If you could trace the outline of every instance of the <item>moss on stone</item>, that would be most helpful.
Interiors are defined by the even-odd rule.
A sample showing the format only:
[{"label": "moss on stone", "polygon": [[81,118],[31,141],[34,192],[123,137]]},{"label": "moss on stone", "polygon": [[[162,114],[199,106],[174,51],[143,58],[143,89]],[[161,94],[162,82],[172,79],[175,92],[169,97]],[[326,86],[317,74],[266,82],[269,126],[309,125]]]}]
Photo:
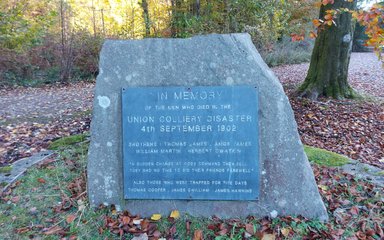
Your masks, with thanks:
[{"label": "moss on stone", "polygon": [[74,135],[66,137],[61,138],[57,140],[56,140],[49,145],[48,149],[52,150],[56,150],[60,148],[61,148],[78,143],[85,141],[89,134],[85,133],[84,134]]},{"label": "moss on stone", "polygon": [[0,173],[7,173],[11,172],[12,168],[12,166],[3,166],[5,167],[0,167]]},{"label": "moss on stone", "polygon": [[308,146],[304,146],[304,150],[307,155],[309,161],[317,164],[323,166],[333,167],[342,166],[346,164],[350,163],[349,159],[346,157],[339,154],[322,149]]}]

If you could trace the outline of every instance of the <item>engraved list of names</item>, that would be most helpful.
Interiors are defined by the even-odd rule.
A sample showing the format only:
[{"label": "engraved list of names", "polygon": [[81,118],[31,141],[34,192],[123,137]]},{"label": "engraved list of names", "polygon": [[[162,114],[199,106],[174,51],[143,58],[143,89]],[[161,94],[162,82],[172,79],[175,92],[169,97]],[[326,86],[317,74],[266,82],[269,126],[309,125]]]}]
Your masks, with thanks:
[{"label": "engraved list of names", "polygon": [[128,88],[122,90],[123,163],[124,173],[124,199],[180,199],[203,200],[257,200],[259,193],[259,150],[258,127],[258,93],[257,88],[250,86],[198,86],[194,87],[162,87]]}]

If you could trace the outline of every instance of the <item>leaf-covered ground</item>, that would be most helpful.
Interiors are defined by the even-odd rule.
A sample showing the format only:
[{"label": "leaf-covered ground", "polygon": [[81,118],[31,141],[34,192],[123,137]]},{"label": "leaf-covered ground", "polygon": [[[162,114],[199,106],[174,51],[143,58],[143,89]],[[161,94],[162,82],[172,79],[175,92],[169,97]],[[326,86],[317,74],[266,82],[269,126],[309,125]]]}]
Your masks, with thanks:
[{"label": "leaf-covered ground", "polygon": [[41,88],[27,88],[5,89],[0,90],[0,166],[31,155],[47,148],[50,142],[58,138],[84,132],[89,130],[94,83],[78,83],[67,86],[54,85]]},{"label": "leaf-covered ground", "polygon": [[294,97],[293,93],[295,89],[305,78],[309,64],[302,64],[277,67],[273,69],[275,73],[284,86],[285,90],[289,97],[298,125],[300,135],[304,144],[317,147],[322,148],[345,155],[353,159],[379,167],[384,169],[384,70],[378,60],[376,55],[372,53],[353,53],[351,60],[349,72],[349,81],[352,87],[369,99],[364,101],[360,100],[353,101],[345,100],[341,101],[335,100],[323,99],[319,101],[310,101],[306,99],[299,99]]},{"label": "leaf-covered ground", "polygon": [[0,233],[1,239],[133,239],[137,240],[154,239],[187,239],[200,240],[259,239],[263,240],[286,239],[321,239],[376,240],[384,238],[383,227],[384,220],[383,189],[365,181],[360,180],[335,168],[321,167],[313,165],[314,172],[320,193],[327,207],[330,220],[326,223],[313,220],[309,220],[299,216],[289,216],[273,218],[256,218],[252,216],[242,219],[223,219],[213,216],[209,218],[197,218],[182,214],[175,209],[166,216],[155,214],[147,219],[139,215],[133,215],[126,211],[119,211],[113,206],[101,206],[97,209],[91,208],[87,200],[85,168],[88,142],[71,146],[67,146],[60,150],[57,155],[46,160],[28,171],[28,173],[16,182],[5,192],[0,195]]},{"label": "leaf-covered ground", "polygon": [[[354,89],[361,93],[375,96],[384,99],[384,70],[380,62],[377,57],[374,53],[352,53],[349,68],[349,75],[348,80]],[[309,67],[309,63],[302,63],[304,64],[288,65],[276,67],[273,70],[279,78],[283,84],[295,84],[299,83],[305,79]]]},{"label": "leaf-covered ground", "polygon": [[[384,107],[383,103],[384,95],[384,72],[374,53],[353,53],[350,68],[350,83],[359,91],[372,95],[380,99],[375,101],[330,101],[326,100],[315,102],[292,97],[293,88],[304,79],[309,64],[302,64],[278,67],[273,69],[283,84],[292,104],[298,124],[300,134],[304,143],[313,146],[344,154],[354,159],[377,166],[384,169]],[[52,86],[40,88],[27,88],[5,89],[0,90],[0,166],[30,155],[44,149],[55,139],[65,136],[81,133],[89,129],[94,83],[79,83],[66,86]]]}]

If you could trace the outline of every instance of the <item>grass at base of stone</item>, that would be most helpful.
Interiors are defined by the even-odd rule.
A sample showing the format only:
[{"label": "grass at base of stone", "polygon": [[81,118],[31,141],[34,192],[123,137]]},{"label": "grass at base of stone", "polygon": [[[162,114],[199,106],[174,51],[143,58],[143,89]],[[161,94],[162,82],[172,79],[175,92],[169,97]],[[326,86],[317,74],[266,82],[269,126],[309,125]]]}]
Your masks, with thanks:
[{"label": "grass at base of stone", "polygon": [[[86,193],[85,174],[87,150],[87,143],[82,143],[60,148],[59,155],[56,161],[50,160],[32,168],[6,192],[2,194],[0,202],[0,239],[26,239],[30,238],[57,239],[65,238],[70,239],[129,239],[141,234],[147,234],[150,239],[164,238],[169,239],[197,239],[200,234],[206,239],[222,240],[237,239],[275,239],[306,239],[320,238],[325,239],[341,238],[361,239],[365,238],[378,239],[384,236],[380,230],[384,220],[382,197],[379,191],[372,184],[355,179],[350,175],[342,174],[336,169],[329,169],[325,167],[314,166],[314,170],[319,189],[329,212],[330,219],[329,224],[294,216],[280,217],[274,219],[249,217],[242,219],[201,218],[183,215],[177,220],[164,215],[160,221],[153,221],[130,215],[127,211],[118,213],[113,206],[103,206],[96,209],[89,207]],[[144,223],[137,225],[133,224],[134,219],[139,219]]]},{"label": "grass at base of stone", "polygon": [[[77,236],[81,239],[91,239],[95,236],[104,237],[112,237],[111,233],[106,232],[100,235],[98,233],[98,227],[103,226],[103,215],[106,213],[102,211],[95,211],[88,206],[86,196],[86,192],[80,194],[80,191],[85,191],[84,172],[86,164],[87,148],[87,144],[79,144],[63,150],[59,153],[60,157],[55,161],[43,162],[35,167],[29,169],[26,174],[11,186],[1,197],[0,212],[0,239],[24,239],[41,237],[51,239],[60,239],[64,236],[68,237]],[[68,216],[77,216],[72,222],[68,221]]]},{"label": "grass at base of stone", "polygon": [[49,145],[48,149],[53,150],[57,150],[64,147],[69,147],[67,146],[71,145],[85,141],[89,135],[89,133],[84,133],[82,134],[74,135],[66,137],[61,138],[54,141]]},{"label": "grass at base of stone", "polygon": [[346,157],[336,153],[322,149],[308,146],[304,145],[304,150],[310,162],[313,162],[321,166],[334,167],[342,166],[346,164],[350,163],[349,159]]}]

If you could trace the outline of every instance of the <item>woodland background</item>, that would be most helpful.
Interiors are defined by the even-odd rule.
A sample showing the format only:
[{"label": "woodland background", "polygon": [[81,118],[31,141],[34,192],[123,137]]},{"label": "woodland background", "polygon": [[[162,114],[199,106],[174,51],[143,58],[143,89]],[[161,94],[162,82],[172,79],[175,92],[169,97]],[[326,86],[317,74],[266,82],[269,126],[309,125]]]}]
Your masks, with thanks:
[{"label": "woodland background", "polygon": [[[99,51],[104,39],[141,39],[147,37],[179,37],[183,38],[198,34],[217,33],[244,32],[250,33],[255,44],[269,66],[292,63],[309,62],[314,40],[308,39],[298,42],[291,41],[291,34],[306,34],[313,29],[312,20],[318,17],[319,8],[315,7],[316,0],[295,1],[291,0],[226,0],[222,1],[202,0],[10,0],[0,2],[0,87],[13,85],[34,86],[46,83],[91,80],[97,75]],[[355,50],[365,50],[361,45],[364,41],[364,28],[357,26],[355,36]],[[360,8],[368,1],[360,1]]]}]

